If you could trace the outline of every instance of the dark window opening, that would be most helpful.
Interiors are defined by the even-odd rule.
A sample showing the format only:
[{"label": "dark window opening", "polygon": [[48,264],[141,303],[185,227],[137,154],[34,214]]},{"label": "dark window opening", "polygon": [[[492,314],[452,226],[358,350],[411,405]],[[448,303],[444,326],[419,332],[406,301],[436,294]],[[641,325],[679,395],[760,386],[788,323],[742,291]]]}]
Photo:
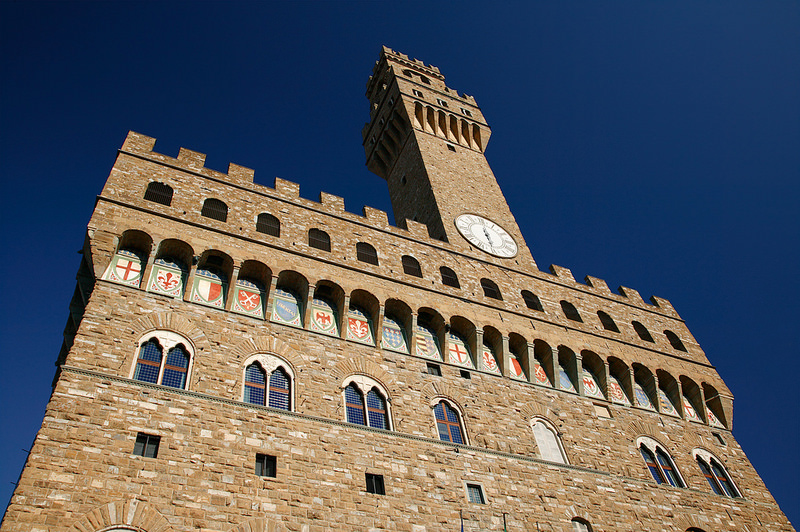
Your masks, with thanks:
[{"label": "dark window opening", "polygon": [[474,484],[467,484],[467,490],[468,498],[469,502],[479,504],[485,504],[485,501],[482,488],[480,485]]},{"label": "dark window opening", "polygon": [[277,461],[275,456],[263,454],[256,454],[255,467],[255,472],[256,476],[275,478],[277,474]]},{"label": "dark window opening", "polygon": [[543,312],[543,307],[539,298],[534,294],[524,289],[521,293],[522,296],[527,308]]},{"label": "dark window opening", "polygon": [[680,351],[685,352],[688,350],[686,348],[680,339],[676,334],[669,330],[665,330],[664,333],[673,348]]},{"label": "dark window opening", "polygon": [[169,206],[171,205],[173,194],[173,189],[169,186],[165,184],[156,182],[149,183],[144,196],[145,200]]},{"label": "dark window opening", "polygon": [[471,379],[471,374],[469,371],[465,370],[460,370],[460,376],[465,379]]},{"label": "dark window opening", "polygon": [[442,375],[441,371],[441,367],[439,365],[431,363],[427,363],[427,373],[431,375],[437,376],[441,376]]},{"label": "dark window opening", "polygon": [[450,286],[456,288],[460,288],[460,284],[458,280],[457,276],[453,270],[443,265],[440,269],[441,278],[444,285]]},{"label": "dark window opening", "polygon": [[597,314],[605,330],[609,330],[613,332],[619,333],[620,332],[616,324],[612,318],[606,313],[602,311],[598,311]]},{"label": "dark window opening", "polygon": [[723,446],[726,446],[726,443],[722,437],[719,433],[713,432],[712,434],[715,439],[718,443],[719,444]]},{"label": "dark window opening", "polygon": [[138,433],[135,443],[133,454],[139,456],[150,458],[155,458],[157,457],[160,440],[159,436],[142,433]]},{"label": "dark window opening", "polygon": [[384,477],[381,475],[367,473],[365,474],[366,486],[366,492],[379,495],[385,495]]},{"label": "dark window opening", "polygon": [[447,144],[448,151],[449,150],[453,152],[456,152],[456,150],[455,146],[451,145],[452,144]]},{"label": "dark window opening", "polygon": [[502,296],[498,287],[493,281],[483,278],[480,282],[484,292],[485,296],[493,299],[502,300]]},{"label": "dark window opening", "polygon": [[331,243],[329,235],[324,231],[315,228],[309,230],[308,237],[308,243],[310,247],[322,250],[327,252],[331,252]]},{"label": "dark window opening", "polygon": [[634,322],[632,322],[633,327],[638,335],[642,340],[647,342],[654,343],[654,339],[653,338],[645,326],[635,320]]},{"label": "dark window opening", "polygon": [[220,200],[214,198],[210,198],[205,201],[201,210],[201,216],[217,220],[223,222],[227,221],[228,208],[226,204]]},{"label": "dark window opening", "polygon": [[414,258],[407,255],[402,255],[402,264],[404,272],[408,275],[416,276],[421,278],[422,274],[419,262]]},{"label": "dark window opening", "polygon": [[560,303],[563,311],[566,317],[570,320],[583,323],[578,311],[574,305],[566,301],[562,300]]},{"label": "dark window opening", "polygon": [[375,249],[372,245],[363,242],[359,242],[356,246],[357,256],[357,260],[363,262],[370,264],[379,265],[377,253]]},{"label": "dark window opening", "polygon": [[274,216],[267,213],[262,213],[257,216],[256,230],[261,233],[277,237],[280,237],[280,221]]}]

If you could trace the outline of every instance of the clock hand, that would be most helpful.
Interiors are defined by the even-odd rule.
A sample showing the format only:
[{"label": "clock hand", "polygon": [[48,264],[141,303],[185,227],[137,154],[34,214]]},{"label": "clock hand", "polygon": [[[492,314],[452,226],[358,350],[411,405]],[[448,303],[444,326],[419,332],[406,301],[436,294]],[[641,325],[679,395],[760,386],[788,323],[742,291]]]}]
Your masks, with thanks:
[{"label": "clock hand", "polygon": [[483,231],[490,246],[493,246],[491,237],[487,229],[484,226]]}]

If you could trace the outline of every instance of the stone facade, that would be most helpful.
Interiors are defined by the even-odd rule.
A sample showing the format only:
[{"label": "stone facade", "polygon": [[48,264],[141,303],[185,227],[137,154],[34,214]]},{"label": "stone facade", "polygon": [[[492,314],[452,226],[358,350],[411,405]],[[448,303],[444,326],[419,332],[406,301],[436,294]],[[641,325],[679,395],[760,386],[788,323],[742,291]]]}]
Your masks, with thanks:
[{"label": "stone facade", "polygon": [[[368,166],[388,181],[398,227],[390,225],[386,213],[365,207],[362,217],[344,211],[343,199],[323,193],[317,203],[299,197],[299,185],[276,178],[274,189],[253,184],[254,171],[231,164],[227,174],[204,168],[204,155],[182,148],[176,159],[153,151],[155,139],[131,132],[122,147],[91,218],[50,404],[3,522],[2,531],[96,532],[109,530],[230,532],[360,530],[436,531],[455,530],[568,531],[585,524],[595,531],[788,531],[793,530],[731,433],[732,395],[669,301],[657,297],[647,304],[636,291],[624,287],[614,294],[600,278],[577,282],[567,268],[552,266],[549,273],[538,270],[482,152],[491,132],[474,100],[447,88],[438,69],[384,48],[368,85],[372,121],[363,129]],[[147,340],[178,341],[189,357],[182,385],[148,381],[138,373]],[[518,254],[506,259],[482,252],[459,234],[452,220],[463,212],[476,214],[500,224],[516,241]],[[246,368],[255,360],[279,365],[291,379],[288,410],[248,402]],[[349,422],[343,388],[355,377],[385,395],[389,431]],[[669,453],[682,486],[656,482],[638,447],[643,438]],[[740,497],[715,494],[695,458],[698,451],[716,458]],[[443,400],[457,413],[465,444],[442,441],[433,410]],[[348,334],[350,306],[364,313],[376,341],[365,343]],[[312,328],[316,298],[334,308],[336,336]],[[279,289],[297,297],[299,327],[275,316]],[[387,348],[380,338],[389,318],[403,329],[408,351]],[[152,283],[173,263],[184,292],[171,296]],[[437,340],[443,359],[424,357],[417,325],[425,325]],[[256,314],[243,311],[236,296],[246,285],[264,301]],[[534,436],[534,423],[546,425],[557,442],[555,460]],[[136,451],[138,434],[161,437],[156,457],[147,457]],[[275,476],[255,474],[256,454],[276,457]],[[471,356],[465,364],[450,363],[455,333]],[[356,244],[369,243],[377,253],[377,265],[357,259]],[[367,492],[364,475],[383,475],[385,495]],[[308,244],[312,228],[330,236],[330,252]],[[280,223],[279,237],[263,231],[260,214],[272,214]],[[227,215],[202,213],[208,199],[223,200]],[[167,185],[174,195],[153,201],[152,183]],[[442,284],[441,266],[454,270],[459,287]],[[423,276],[405,272],[402,256],[415,258]],[[481,489],[484,503],[469,501],[467,484]],[[486,279],[499,288],[500,298],[484,290]],[[580,321],[565,315],[571,303]],[[624,397],[612,400],[614,382]],[[653,406],[636,400],[643,393]]]}]

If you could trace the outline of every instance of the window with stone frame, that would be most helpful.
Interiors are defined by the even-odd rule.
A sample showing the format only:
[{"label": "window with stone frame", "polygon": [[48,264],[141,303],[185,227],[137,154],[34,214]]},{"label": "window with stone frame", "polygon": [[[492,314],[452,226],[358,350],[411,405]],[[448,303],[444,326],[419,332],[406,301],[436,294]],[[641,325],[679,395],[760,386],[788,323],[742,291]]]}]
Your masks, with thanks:
[{"label": "window with stone frame", "polygon": [[674,487],[684,488],[686,486],[670,455],[663,446],[651,438],[641,437],[638,442],[639,450],[652,477],[658,484],[668,484]]},{"label": "window with stone frame", "polygon": [[153,331],[141,339],[136,355],[136,361],[132,369],[132,378],[139,381],[181,389],[187,388],[192,353],[191,344],[187,339],[171,331]]}]

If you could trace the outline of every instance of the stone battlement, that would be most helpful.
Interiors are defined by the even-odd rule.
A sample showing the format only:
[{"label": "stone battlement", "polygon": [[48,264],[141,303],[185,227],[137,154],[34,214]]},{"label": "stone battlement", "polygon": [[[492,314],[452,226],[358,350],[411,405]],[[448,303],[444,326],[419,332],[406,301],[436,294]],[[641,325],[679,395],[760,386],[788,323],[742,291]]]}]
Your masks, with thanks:
[{"label": "stone battlement", "polygon": [[[427,226],[412,220],[405,220],[406,229],[391,224],[387,212],[368,206],[363,207],[361,216],[345,210],[344,198],[321,191],[317,202],[300,197],[300,184],[277,177],[272,188],[254,182],[255,170],[229,162],[228,172],[224,173],[205,167],[205,154],[181,147],[176,158],[154,151],[156,139],[130,130],[121,148],[121,151],[211,179],[224,182],[260,194],[281,199],[321,212],[400,237],[448,251],[453,251],[447,243],[430,237]],[[585,283],[577,282],[570,269],[556,265],[551,265],[549,271],[519,272],[567,287],[626,304],[680,319],[678,313],[667,299],[651,295],[650,304],[644,300],[637,290],[621,286],[615,294],[605,281],[591,276],[585,276]]]}]

